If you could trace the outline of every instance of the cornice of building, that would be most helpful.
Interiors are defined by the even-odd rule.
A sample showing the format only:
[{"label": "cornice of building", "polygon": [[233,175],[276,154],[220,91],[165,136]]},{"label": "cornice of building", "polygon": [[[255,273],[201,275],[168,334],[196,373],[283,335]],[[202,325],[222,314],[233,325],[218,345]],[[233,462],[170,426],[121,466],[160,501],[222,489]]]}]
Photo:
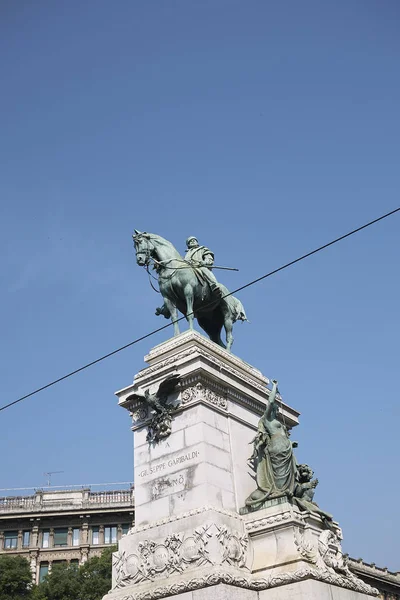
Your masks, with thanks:
[{"label": "cornice of building", "polygon": [[387,567],[378,567],[373,563],[367,563],[360,559],[349,558],[348,565],[349,567],[355,574],[368,577],[372,579],[381,581],[396,586],[400,591],[400,572],[392,572],[387,569]]},{"label": "cornice of building", "polygon": [[39,517],[45,514],[48,516],[61,513],[66,514],[73,514],[84,511],[90,513],[103,512],[107,512],[134,508],[134,492],[133,488],[129,490],[113,490],[93,492],[89,489],[75,490],[61,490],[49,491],[37,490],[34,495],[26,496],[8,496],[0,498],[0,518],[29,516],[30,517]]}]

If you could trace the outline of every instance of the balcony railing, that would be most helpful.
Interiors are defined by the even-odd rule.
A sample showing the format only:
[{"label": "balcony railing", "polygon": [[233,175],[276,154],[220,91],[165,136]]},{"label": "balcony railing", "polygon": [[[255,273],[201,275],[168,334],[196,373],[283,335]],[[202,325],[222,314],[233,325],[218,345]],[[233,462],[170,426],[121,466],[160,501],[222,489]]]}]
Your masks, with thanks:
[{"label": "balcony railing", "polygon": [[35,496],[24,496],[20,497],[0,497],[0,512],[12,511],[17,510],[31,510],[35,505]]},{"label": "balcony railing", "polygon": [[116,506],[126,507],[134,505],[134,492],[132,488],[131,490],[115,490],[95,492],[88,490],[73,491],[47,492],[38,491],[34,496],[0,497],[0,513],[12,513],[35,512],[78,509],[87,509],[99,507]]},{"label": "balcony railing", "polygon": [[89,495],[89,505],[94,504],[124,503],[130,504],[129,503],[133,502],[133,494],[131,490],[124,490],[120,491],[91,492]]}]

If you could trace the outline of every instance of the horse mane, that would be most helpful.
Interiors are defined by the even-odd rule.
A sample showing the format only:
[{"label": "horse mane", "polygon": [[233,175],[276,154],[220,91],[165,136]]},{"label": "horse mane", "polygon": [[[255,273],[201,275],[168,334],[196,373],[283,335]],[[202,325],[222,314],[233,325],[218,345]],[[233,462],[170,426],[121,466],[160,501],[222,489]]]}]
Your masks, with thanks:
[{"label": "horse mane", "polygon": [[154,242],[158,245],[163,247],[168,250],[172,253],[176,253],[176,258],[182,258],[181,254],[178,252],[172,243],[161,236],[157,234],[147,233],[145,235]]}]

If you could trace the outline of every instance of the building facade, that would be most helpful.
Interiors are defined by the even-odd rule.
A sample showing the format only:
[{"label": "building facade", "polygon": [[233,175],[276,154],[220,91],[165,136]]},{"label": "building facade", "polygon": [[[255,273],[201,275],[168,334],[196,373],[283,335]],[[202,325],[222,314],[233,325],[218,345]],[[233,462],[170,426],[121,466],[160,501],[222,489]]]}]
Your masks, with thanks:
[{"label": "building facade", "polygon": [[380,600],[400,600],[400,572],[390,572],[386,567],[382,568],[378,567],[373,563],[366,563],[361,559],[349,559],[348,565],[350,569],[356,576],[360,578],[368,584],[378,589],[380,593]]},{"label": "building facade", "polygon": [[0,498],[0,554],[19,555],[24,557],[29,561],[34,583],[40,583],[56,562],[65,562],[82,565],[91,557],[100,555],[104,548],[117,543],[122,536],[127,533],[134,521],[134,494],[133,490],[91,492],[89,488],[76,491],[71,490],[55,491],[37,491],[33,496],[7,497]]}]

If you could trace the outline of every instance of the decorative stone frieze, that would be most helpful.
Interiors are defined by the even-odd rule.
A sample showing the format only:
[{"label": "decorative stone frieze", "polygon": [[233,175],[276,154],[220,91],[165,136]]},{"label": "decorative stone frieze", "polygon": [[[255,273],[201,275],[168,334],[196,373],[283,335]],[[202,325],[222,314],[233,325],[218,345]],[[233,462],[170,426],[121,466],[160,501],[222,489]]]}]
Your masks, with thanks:
[{"label": "decorative stone frieze", "polygon": [[309,567],[305,567],[294,571],[283,572],[264,578],[259,578],[248,575],[242,575],[223,569],[209,569],[198,576],[185,579],[176,580],[170,583],[166,580],[162,585],[141,591],[137,591],[118,596],[118,600],[156,600],[208,587],[224,584],[258,592],[312,579],[321,582],[370,596],[378,596],[378,591],[360,580],[350,580],[344,577],[326,571],[322,571]]},{"label": "decorative stone frieze", "polygon": [[213,522],[204,524],[190,532],[171,533],[158,543],[152,539],[146,539],[138,543],[135,551],[129,554],[124,551],[115,553],[113,557],[113,566],[116,576],[116,588],[146,581],[153,581],[176,573],[180,574],[191,568],[202,567],[208,565],[229,565],[241,568],[245,568],[248,539],[247,535],[242,535],[236,531],[231,531],[225,526]]},{"label": "decorative stone frieze", "polygon": [[194,386],[186,388],[182,391],[181,396],[182,406],[193,402],[200,401],[206,402],[219,408],[226,410],[227,408],[227,399],[223,396],[216,393],[211,389],[206,387],[200,382]]}]

